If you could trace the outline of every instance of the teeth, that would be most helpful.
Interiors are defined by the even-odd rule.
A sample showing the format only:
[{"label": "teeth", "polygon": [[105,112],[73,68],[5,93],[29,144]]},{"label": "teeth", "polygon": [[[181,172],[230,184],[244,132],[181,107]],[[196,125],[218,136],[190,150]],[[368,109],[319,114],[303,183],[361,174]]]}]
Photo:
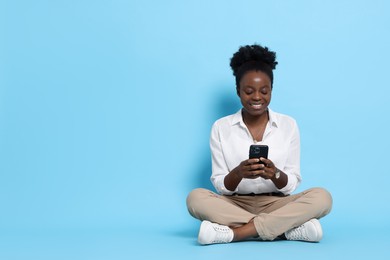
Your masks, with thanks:
[{"label": "teeth", "polygon": [[262,104],[251,104],[252,107],[257,108],[261,108],[262,106]]}]

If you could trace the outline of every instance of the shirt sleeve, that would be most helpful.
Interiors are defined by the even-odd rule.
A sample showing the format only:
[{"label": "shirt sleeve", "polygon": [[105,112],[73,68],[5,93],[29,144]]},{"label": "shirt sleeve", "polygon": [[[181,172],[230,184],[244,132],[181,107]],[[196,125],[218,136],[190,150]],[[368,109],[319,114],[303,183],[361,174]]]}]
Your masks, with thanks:
[{"label": "shirt sleeve", "polygon": [[288,146],[288,155],[286,163],[283,169],[281,169],[288,177],[288,182],[286,186],[279,190],[281,192],[286,195],[290,194],[295,191],[301,182],[300,167],[300,136],[298,127],[296,122],[294,119],[291,134],[290,143]]},{"label": "shirt sleeve", "polygon": [[230,195],[237,191],[237,187],[235,191],[231,191],[226,188],[224,184],[224,180],[225,176],[229,173],[229,170],[224,157],[220,136],[219,127],[216,122],[212,127],[210,138],[210,145],[212,160],[212,174],[210,179],[217,192],[224,195]]}]

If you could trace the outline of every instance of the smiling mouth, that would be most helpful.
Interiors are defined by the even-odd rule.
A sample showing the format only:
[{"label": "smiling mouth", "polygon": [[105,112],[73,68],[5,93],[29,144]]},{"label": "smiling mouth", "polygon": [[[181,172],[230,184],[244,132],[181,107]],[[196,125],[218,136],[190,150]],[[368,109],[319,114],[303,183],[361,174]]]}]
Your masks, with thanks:
[{"label": "smiling mouth", "polygon": [[255,109],[261,109],[263,105],[264,104],[250,104],[251,107]]}]

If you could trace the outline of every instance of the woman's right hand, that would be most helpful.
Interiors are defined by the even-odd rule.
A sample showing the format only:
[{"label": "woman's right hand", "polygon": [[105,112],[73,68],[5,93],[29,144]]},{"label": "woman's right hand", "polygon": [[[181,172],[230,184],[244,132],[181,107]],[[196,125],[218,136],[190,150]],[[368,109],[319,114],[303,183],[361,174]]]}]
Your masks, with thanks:
[{"label": "woman's right hand", "polygon": [[243,161],[227,175],[225,176],[224,183],[225,186],[228,190],[233,191],[236,189],[241,180],[245,178],[248,179],[255,179],[261,177],[261,174],[264,174],[264,165],[259,163],[260,160],[256,158],[252,159],[248,159]]},{"label": "woman's right hand", "polygon": [[263,164],[259,164],[260,160],[261,159],[255,158],[251,159],[248,159],[241,162],[236,168],[234,172],[238,177],[243,178],[251,179],[255,179],[262,176],[260,175],[264,173],[264,166]]}]

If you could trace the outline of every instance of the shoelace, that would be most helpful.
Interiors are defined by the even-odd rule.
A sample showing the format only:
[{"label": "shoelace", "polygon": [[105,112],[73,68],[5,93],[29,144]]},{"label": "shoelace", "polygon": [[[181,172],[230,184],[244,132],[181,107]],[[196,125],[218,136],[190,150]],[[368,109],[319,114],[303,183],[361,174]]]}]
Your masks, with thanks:
[{"label": "shoelace", "polygon": [[231,229],[228,227],[223,226],[219,225],[213,227],[216,232],[216,236],[214,240],[212,241],[215,243],[226,243],[230,241],[230,237]]},{"label": "shoelace", "polygon": [[302,225],[298,227],[297,227],[289,232],[289,238],[293,240],[309,240],[309,236],[308,238],[305,227]]}]

